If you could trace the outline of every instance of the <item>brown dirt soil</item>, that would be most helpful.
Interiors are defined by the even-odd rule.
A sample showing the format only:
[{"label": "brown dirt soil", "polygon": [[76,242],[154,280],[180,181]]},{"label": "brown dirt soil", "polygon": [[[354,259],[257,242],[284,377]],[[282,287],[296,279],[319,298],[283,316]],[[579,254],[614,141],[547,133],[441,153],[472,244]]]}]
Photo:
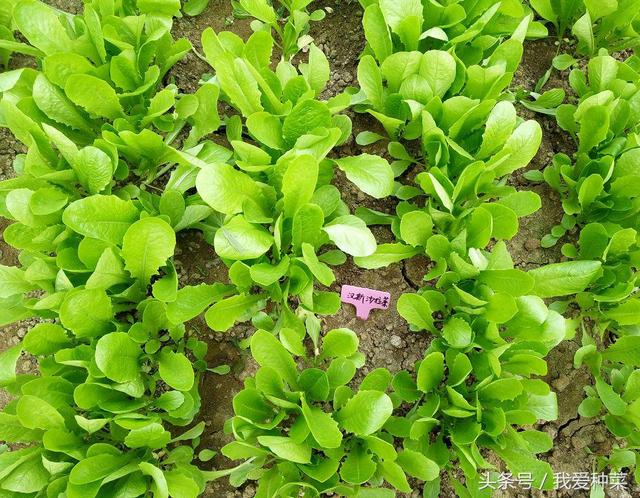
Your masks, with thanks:
[{"label": "brown dirt soil", "polygon": [[[378,367],[385,367],[393,371],[409,368],[421,357],[430,340],[429,335],[413,333],[395,310],[396,299],[404,292],[411,292],[420,286],[428,261],[421,256],[376,272],[359,269],[350,261],[335,270],[337,280],[331,290],[338,291],[341,284],[358,285],[390,291],[392,298],[389,310],[374,310],[367,322],[356,319],[354,308],[347,304],[336,315],[323,319],[325,330],[347,326],[357,332],[367,362],[358,376]],[[573,370],[572,357],[579,344],[575,341],[568,341],[554,350],[549,357],[549,373],[546,379],[558,394],[560,419],[540,427],[554,437],[554,449],[545,456],[556,472],[591,471],[595,453],[606,454],[613,440],[601,423],[577,417],[577,407],[583,397],[582,387],[591,381],[586,370]],[[202,408],[199,417],[206,425],[200,448],[218,449],[231,439],[223,431],[224,421],[232,415],[231,399],[242,387],[243,380],[255,371],[256,366],[247,353],[238,347],[239,341],[252,333],[248,325],[239,325],[227,334],[214,333],[208,329],[202,316],[188,323],[188,332],[207,342],[209,346],[207,361],[211,367],[226,364],[231,365],[231,373],[224,376],[207,373],[201,377]],[[312,4],[316,8],[328,8],[326,20],[313,24],[312,35],[316,43],[328,56],[332,70],[331,80],[323,97],[329,97],[356,83],[356,71],[359,52],[364,48],[360,7],[356,1],[328,0]],[[521,231],[508,243],[516,265],[525,269],[560,260],[559,244],[553,249],[541,249],[540,240],[563,215],[558,196],[545,186],[529,184],[519,173],[511,180],[514,185],[536,191],[542,197],[543,209],[521,221]],[[191,232],[179,235],[175,260],[182,284],[227,281],[226,269],[200,234]],[[175,20],[174,36],[189,38],[197,51],[201,52],[200,35],[210,25],[217,31],[228,29],[245,38],[251,34],[248,20],[233,20],[229,0],[212,0],[207,9],[198,17]],[[527,43],[523,63],[514,80],[514,85],[532,89],[549,66],[557,48],[551,40]],[[553,119],[537,116],[522,108],[522,117],[539,119],[544,130],[543,145],[529,168],[543,169],[557,152],[571,153],[574,144],[556,125]],[[171,72],[168,78],[185,91],[196,91],[201,76],[210,71],[210,67],[191,52]],[[394,204],[391,200],[377,201],[360,192],[340,174],[336,175],[335,181],[349,207],[364,206],[388,212],[393,212]],[[337,154],[341,156],[365,152],[386,154],[383,142],[362,149],[354,143],[355,134],[364,129],[380,130],[379,125],[370,116],[350,114],[354,122],[354,135]],[[6,130],[0,128],[0,179],[12,177],[11,160],[24,149]],[[251,483],[236,491],[225,479],[209,484],[203,496],[207,498],[249,498],[255,495],[255,486]],[[18,342],[34,321],[27,321],[0,329],[0,352]],[[550,496],[554,497],[585,496],[578,493],[507,491],[495,496],[508,497]],[[17,265],[17,254],[0,239],[0,264]],[[50,4],[70,12],[81,11],[82,0],[44,0]],[[566,75],[555,72],[545,89],[560,86],[566,88]],[[35,372],[36,364],[31,358],[26,357],[20,360],[20,371]],[[391,233],[385,228],[375,228],[374,232],[380,243],[391,239]],[[204,466],[208,468],[223,468],[231,465],[219,456]],[[448,498],[456,495],[446,485],[441,496]],[[29,59],[21,58],[14,61],[14,66],[29,64]],[[0,408],[9,400],[0,390]],[[7,224],[6,220],[0,220],[0,234]],[[640,490],[631,495],[627,494],[615,496],[640,496]],[[417,489],[410,496],[420,496]]]}]

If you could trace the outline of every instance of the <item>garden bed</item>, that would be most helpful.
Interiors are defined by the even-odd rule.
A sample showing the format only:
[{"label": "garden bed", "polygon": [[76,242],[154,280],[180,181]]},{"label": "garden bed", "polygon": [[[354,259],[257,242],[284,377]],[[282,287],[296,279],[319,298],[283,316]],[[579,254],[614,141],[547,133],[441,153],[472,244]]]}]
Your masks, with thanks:
[{"label": "garden bed", "polygon": [[[413,372],[415,363],[423,359],[435,335],[410,323],[397,310],[399,297],[419,291],[427,282],[423,278],[435,264],[423,253],[382,268],[365,269],[349,256],[344,264],[332,267],[335,277],[326,290],[340,293],[341,285],[351,285],[390,292],[391,298],[388,310],[374,310],[366,322],[356,318],[354,306],[343,303],[338,312],[319,317],[322,331],[347,328],[355,332],[365,362],[349,385],[356,386],[375,369],[386,368],[394,375],[403,370]],[[600,472],[599,462],[623,440],[614,438],[600,417],[580,417],[577,410],[585,398],[584,387],[595,383],[588,367],[574,368],[574,354],[584,345],[581,331],[553,347],[546,357],[549,372],[540,376],[557,395],[557,418],[514,427],[532,427],[549,435],[553,448],[538,455],[540,461],[549,463],[554,473]],[[233,399],[256,374],[259,366],[248,347],[256,328],[249,320],[234,324],[223,332],[212,331],[202,313],[186,322],[186,334],[205,342],[209,348],[204,359],[209,368],[229,364],[229,374],[204,370],[197,378],[202,407],[184,429],[173,425],[172,436],[203,421],[204,429],[195,445],[197,450],[218,450],[235,439],[224,426],[234,417]],[[574,154],[577,145],[570,135],[559,127],[553,115],[533,112],[516,103],[519,116],[539,122],[543,138],[537,153],[525,168],[516,170],[503,182],[520,190],[534,191],[541,200],[541,209],[520,218],[518,232],[506,242],[515,269],[525,272],[570,259],[561,253],[562,243],[577,242],[580,226],[567,230],[552,247],[543,247],[542,240],[564,217],[561,196],[546,183],[532,182],[526,172],[545,169],[557,153]],[[309,10],[322,9],[327,17],[312,24],[309,34],[324,53],[331,69],[330,79],[318,99],[329,100],[350,87],[358,87],[358,67],[366,42],[362,26],[363,9],[358,2],[334,0],[312,3]],[[232,284],[227,264],[217,254],[205,230],[189,229],[177,234],[173,259],[179,288],[214,283]],[[249,19],[235,19],[229,0],[211,0],[207,8],[197,16],[175,19],[171,31],[175,39],[187,37],[199,55],[203,53],[201,34],[210,26],[217,33],[228,30],[246,41],[252,33]],[[509,87],[515,95],[518,89],[532,90],[552,64],[558,48],[555,37],[524,41],[524,56]],[[387,139],[363,147],[355,141],[360,132],[373,132],[386,136],[383,126],[369,114],[349,109],[344,112],[354,122],[348,138],[329,153],[329,159],[341,159],[366,153],[392,160],[387,151]],[[362,207],[393,215],[399,200],[391,195],[378,199],[366,194],[337,167],[332,183],[337,187],[350,214]],[[174,82],[180,94],[195,93],[201,86],[201,75],[214,73],[212,67],[191,50],[165,76],[160,87]],[[0,128],[0,181],[14,177],[12,161],[27,150],[6,128]],[[213,498],[253,497],[257,486],[252,479],[237,489],[225,477],[207,483],[201,496]],[[39,320],[30,318],[0,328],[0,352],[15,346]],[[543,491],[512,487],[508,490],[496,490],[495,496],[589,496],[589,491],[571,489]],[[0,239],[0,265],[19,266],[18,251]],[[370,227],[378,245],[396,242],[397,237],[388,225]],[[18,362],[18,374],[38,374],[38,362],[33,356],[24,352]],[[559,87],[572,94],[567,71],[554,71],[545,89]],[[232,467],[231,461],[220,453],[197,466],[212,471]],[[607,496],[624,497],[638,496],[640,490],[631,477],[634,469],[624,465],[630,475],[626,491],[607,490]],[[52,0],[44,2],[70,13],[81,13],[83,4],[78,0]],[[402,183],[411,183],[424,166],[416,162],[396,179]],[[460,494],[443,471],[440,496],[452,497]],[[508,466],[488,448],[482,448],[483,456],[505,474]],[[422,481],[411,479],[413,493],[396,492],[396,496],[422,497]],[[10,69],[35,65],[30,57],[19,55],[12,59]],[[168,173],[149,183],[161,189],[170,181]],[[0,390],[0,408],[15,398]],[[308,60],[306,49],[292,58],[295,64]],[[570,305],[564,316],[578,318],[578,308]],[[229,146],[223,132],[219,131],[213,141]],[[454,463],[452,474],[464,483],[464,474]],[[176,136],[175,148],[188,139],[185,132]],[[421,149],[415,139],[406,145],[408,150]],[[0,218],[0,231],[4,231],[10,222]],[[550,294],[545,301],[549,306],[554,300]],[[494,239],[487,247],[493,249],[496,243]],[[264,310],[274,311],[268,304]]]}]

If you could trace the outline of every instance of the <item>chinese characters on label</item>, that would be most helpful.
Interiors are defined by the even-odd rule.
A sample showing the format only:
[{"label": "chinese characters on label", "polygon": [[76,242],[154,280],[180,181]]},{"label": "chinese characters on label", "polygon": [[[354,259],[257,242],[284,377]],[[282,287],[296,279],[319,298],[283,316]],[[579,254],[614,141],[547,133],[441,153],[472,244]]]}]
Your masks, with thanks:
[{"label": "chinese characters on label", "polygon": [[387,309],[390,301],[390,293],[366,288],[347,285],[343,285],[341,291],[341,301],[356,306],[356,313],[357,317],[363,320],[367,319],[372,309]]},{"label": "chinese characters on label", "polygon": [[[589,490],[595,487],[611,490],[627,490],[628,486],[627,473],[622,472],[600,473],[578,472],[570,473],[558,472],[554,474],[554,489],[559,490]],[[529,490],[533,488],[534,481],[532,473],[525,472],[515,475],[508,473],[484,473],[480,479],[479,489],[506,490],[522,489]]]}]

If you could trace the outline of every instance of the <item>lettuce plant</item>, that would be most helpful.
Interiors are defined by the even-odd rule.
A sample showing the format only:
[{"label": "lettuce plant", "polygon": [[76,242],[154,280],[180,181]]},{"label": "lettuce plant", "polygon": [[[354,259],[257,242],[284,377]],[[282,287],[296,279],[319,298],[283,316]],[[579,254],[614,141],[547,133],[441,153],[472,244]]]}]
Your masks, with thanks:
[{"label": "lettuce plant", "polygon": [[[439,50],[399,52],[378,56],[378,61],[371,55],[362,56],[358,69],[358,79],[362,90],[352,98],[360,110],[367,112],[379,120],[392,140],[402,139],[413,140],[422,137],[424,153],[428,153],[427,143],[439,139],[429,135],[433,129],[438,134],[438,121],[443,122],[447,128],[456,123],[455,134],[451,139],[453,149],[458,133],[462,139],[465,132],[480,132],[482,119],[487,116],[511,81],[522,56],[522,46],[531,18],[525,18],[514,32],[511,38],[500,45],[489,58],[480,64],[465,65],[455,52]],[[448,155],[444,155],[442,160],[448,160]],[[466,120],[466,129],[462,126]]]},{"label": "lettuce plant", "polygon": [[[637,46],[637,10],[631,2],[361,0],[367,44],[358,67],[359,88],[325,100],[329,61],[308,34],[323,10],[310,12],[308,0],[233,0],[234,15],[253,17],[253,34],[245,40],[230,32],[204,31],[204,57],[214,70],[203,77],[193,95],[181,93],[171,81],[170,70],[192,48],[187,40],[173,40],[172,18],[180,15],[180,2],[85,0],[83,14],[71,16],[38,0],[7,0],[0,6],[0,65],[7,66],[13,52],[34,58],[36,66],[0,73],[0,120],[28,149],[13,161],[17,178],[0,182],[0,214],[13,222],[3,233],[5,242],[20,251],[20,266],[0,266],[0,326],[31,317],[41,320],[17,345],[0,354],[0,382],[15,398],[0,412],[0,440],[20,445],[0,453],[0,496],[201,496],[207,480],[229,476],[233,485],[257,481],[257,497],[330,494],[363,498],[390,498],[419,484],[424,496],[437,497],[445,474],[458,496],[489,496],[480,488],[480,473],[495,470],[486,455],[489,450],[514,474],[531,473],[535,488],[553,488],[552,469],[537,457],[551,448],[551,439],[529,425],[558,418],[555,393],[539,377],[548,373],[545,356],[562,341],[581,329],[583,346],[575,355],[576,366],[586,365],[595,379],[578,411],[585,417],[601,417],[611,433],[625,443],[598,461],[598,467],[634,467],[640,446],[638,412],[638,81],[640,64],[634,55],[620,62],[603,51],[569,78],[576,99],[563,106],[564,91],[553,89],[523,104],[551,115],[577,140],[577,154],[558,155],[544,172],[526,176],[557,189],[566,215],[542,244],[551,247],[569,230],[580,229],[577,240],[562,247],[568,260],[526,272],[515,268],[505,244],[519,230],[520,219],[540,209],[540,197],[508,186],[508,176],[527,165],[540,148],[542,131],[536,122],[519,119],[508,90],[523,53],[524,39],[546,37],[545,25],[533,20],[531,7],[563,34],[570,28],[578,39],[578,53],[594,55],[601,46],[612,50]],[[399,297],[398,312],[414,331],[434,336],[425,354],[412,370],[392,373],[382,367],[355,381],[358,369],[366,363],[351,329],[334,329],[323,335],[321,316],[335,314],[341,301],[329,288],[336,282],[333,268],[350,257],[362,268],[376,269],[420,254],[430,259],[420,290]],[[234,438],[221,452],[239,466],[209,473],[195,466],[203,423],[185,431],[200,411],[199,386],[208,345],[189,333],[187,322],[203,314],[211,330],[226,331],[239,321],[251,321],[257,331],[246,341],[259,368],[233,400],[234,416],[225,427]],[[200,230],[227,267],[230,282],[180,286],[173,258],[177,231]],[[392,163],[371,153],[343,158],[337,153],[353,131],[351,120],[343,111],[352,106],[378,120],[388,135]],[[378,200],[393,196],[399,201],[392,215],[359,206],[353,215],[332,181],[338,170],[361,191]],[[16,365],[23,351],[38,359],[39,374],[16,375]],[[379,247],[368,225],[388,224],[396,240]],[[208,0],[188,0],[183,11],[191,16],[203,11]],[[358,145],[366,145],[385,138],[369,130],[357,136]],[[559,314],[580,309],[573,322]],[[569,67],[576,60],[566,57],[555,65]],[[211,458],[211,450],[199,453],[200,462]]]},{"label": "lettuce plant", "polygon": [[[152,489],[161,494],[183,489],[187,496],[196,496],[204,489],[204,476],[189,463],[194,452],[189,447],[168,449],[167,444],[177,442],[164,427],[165,422],[180,426],[190,423],[199,410],[198,373],[205,370],[206,343],[185,336],[184,321],[191,311],[177,304],[177,275],[168,259],[173,253],[175,234],[163,217],[141,217],[135,203],[112,196],[95,195],[74,201],[60,213],[49,213],[48,224],[43,215],[34,215],[36,226],[12,224],[5,233],[8,242],[22,249],[23,267],[0,267],[3,283],[3,324],[29,316],[53,319],[31,328],[22,342],[0,355],[2,385],[18,397],[2,411],[1,438],[11,442],[37,443],[31,449],[8,452],[1,456],[5,462],[0,479],[2,489],[24,493],[64,491],[69,496],[101,496],[105,493],[130,493]],[[39,358],[40,376],[12,374],[22,349]],[[29,200],[57,192],[51,187],[33,191],[26,188],[13,190],[6,198],[10,210],[15,192],[27,197],[23,217],[29,212]],[[28,230],[35,229],[51,237],[29,238]],[[38,290],[39,298],[24,296]],[[210,286],[209,293],[224,291]]]},{"label": "lettuce plant", "polygon": [[[90,186],[79,177],[81,185],[90,193],[100,192],[107,186],[103,183],[115,170],[117,179],[125,178],[128,171],[126,163],[118,161],[118,154],[100,135],[104,132],[106,141],[110,143],[109,132],[127,136],[152,125],[162,132],[179,131],[180,111],[177,117],[167,112],[174,107],[187,107],[187,102],[176,98],[178,92],[172,85],[155,94],[163,79],[172,66],[192,48],[186,39],[174,41],[170,33],[172,8],[154,10],[150,4],[139,2],[139,10],[107,1],[87,2],[83,15],[71,16],[35,0],[19,0],[12,11],[12,22],[29,44],[22,44],[14,49],[36,56],[40,70],[22,69],[2,75],[0,111],[1,123],[9,127],[20,140],[30,146],[31,162],[38,161],[41,168],[55,169],[58,159],[49,142],[54,142],[71,167],[87,158],[91,161],[96,177]],[[156,166],[142,163],[140,168]],[[108,165],[108,157],[116,166]],[[149,173],[139,168],[139,173]]]},{"label": "lettuce plant", "polygon": [[[32,449],[6,452],[0,482],[2,489],[24,493],[64,491],[70,496],[100,496],[104,493],[130,493],[140,489],[183,489],[187,496],[197,496],[204,488],[204,477],[189,463],[194,452],[189,447],[168,450],[167,444],[183,440],[173,438],[163,424],[188,425],[199,411],[200,401],[197,379],[207,366],[204,360],[207,344],[186,336],[185,321],[198,314],[177,299],[191,288],[178,289],[177,274],[170,260],[175,246],[175,234],[167,215],[153,216],[145,212],[140,202],[111,195],[94,195],[73,200],[60,188],[44,181],[21,177],[4,182],[3,212],[17,221],[4,231],[5,241],[21,250],[22,268],[0,266],[2,284],[2,325],[34,315],[49,320],[30,329],[22,342],[0,355],[2,385],[18,397],[2,411],[1,438],[10,442],[36,443]],[[14,376],[15,363],[24,349],[38,358],[41,376]],[[225,287],[203,285],[196,289],[213,301],[218,294],[224,294]]]},{"label": "lettuce plant", "polygon": [[[191,95],[191,112],[181,112],[189,98],[173,99],[178,94],[173,86],[154,94],[164,74],[191,45],[172,41],[169,31],[173,6],[158,10],[141,1],[136,9],[106,1],[87,3],[83,16],[70,16],[35,1],[17,1],[11,19],[30,44],[10,47],[38,58],[42,70],[21,69],[0,74],[2,122],[29,148],[13,162],[18,177],[0,183],[0,214],[15,222],[4,231],[4,240],[20,251],[21,267],[0,267],[2,281],[0,323],[4,325],[32,316],[47,320],[31,329],[22,341],[0,355],[0,385],[16,396],[1,413],[0,439],[30,446],[1,454],[0,490],[11,495],[136,496],[150,492],[160,496],[198,496],[204,489],[205,480],[211,478],[192,465],[194,448],[177,443],[198,439],[202,425],[175,438],[165,427],[189,425],[201,407],[197,381],[206,368],[206,343],[187,336],[184,322],[197,315],[192,300],[187,306],[179,298],[196,293],[212,302],[229,292],[224,285],[180,289],[172,258],[176,241],[175,232],[209,216],[211,209],[192,206],[179,191],[156,196],[124,183],[128,178],[127,149],[113,144],[112,134],[121,139],[153,124],[159,133],[173,131],[188,123],[191,127],[190,141],[197,141],[199,119],[189,118],[198,112],[202,94]],[[38,358],[40,375],[14,375],[16,361],[23,350]],[[159,138],[164,156],[178,163],[197,160],[170,147],[153,131],[146,133]],[[175,106],[175,116],[164,114]],[[95,99],[98,88],[103,99]]]},{"label": "lettuce plant", "polygon": [[[191,446],[177,443],[194,439],[194,448],[203,425],[175,437],[164,427],[166,420],[184,426],[199,408],[190,392],[197,394],[197,387],[187,387],[188,382],[194,383],[191,365],[181,353],[173,353],[169,345],[162,348],[160,370],[170,370],[169,384],[163,390],[153,366],[159,363],[124,331],[104,334],[93,347],[65,330],[60,324],[45,322],[31,329],[23,342],[0,355],[1,385],[17,397],[0,412],[0,437],[8,443],[23,443],[29,446],[0,454],[0,488],[6,493],[20,495],[64,493],[70,497],[117,496],[124,494],[137,496],[149,491],[160,496],[198,496],[204,489],[205,475],[192,464],[194,452]],[[39,358],[40,375],[13,375],[16,360],[23,348]]]},{"label": "lettuce plant", "polygon": [[562,224],[555,227],[542,243],[547,246],[554,245],[567,231],[577,224],[581,226],[588,222],[613,222],[621,228],[637,228],[638,194],[634,189],[639,174],[635,164],[637,145],[636,131],[640,120],[635,103],[638,98],[638,59],[634,56],[621,63],[603,51],[601,55],[590,60],[586,72],[575,68],[571,73],[570,82],[578,98],[577,103],[565,104],[558,107],[556,117],[559,125],[576,139],[578,146],[574,160],[563,154],[556,155],[552,165],[546,168],[542,177],[539,173],[528,174],[530,179],[543,179],[562,195],[565,217]]},{"label": "lettuce plant", "polygon": [[331,492],[346,496],[394,496],[394,491],[377,488],[385,482],[400,492],[411,492],[408,476],[425,482],[426,496],[439,496],[441,469],[463,468],[467,484],[463,485],[450,475],[456,487],[474,493],[481,469],[492,469],[480,452],[487,447],[495,451],[513,472],[533,471],[536,485],[549,490],[553,485],[551,468],[534,456],[551,448],[551,441],[544,433],[533,430],[518,432],[516,426],[557,418],[556,396],[545,382],[530,377],[546,374],[545,354],[568,335],[567,323],[558,313],[548,310],[541,299],[529,294],[536,285],[548,285],[549,275],[539,278],[514,269],[503,246],[487,254],[488,266],[481,271],[474,290],[462,282],[445,292],[426,288],[423,293],[402,295],[398,310],[416,330],[427,329],[438,334],[414,374],[402,370],[394,375],[382,367],[371,371],[354,391],[352,379],[362,360],[356,335],[348,329],[330,330],[322,339],[319,347],[301,370],[285,347],[272,335],[274,331],[256,331],[251,340],[251,353],[260,366],[255,376],[245,381],[245,389],[234,398],[235,417],[227,424],[236,439],[221,451],[233,460],[245,460],[231,472],[231,483],[239,486],[248,479],[258,480],[257,497],[304,491],[309,497]]},{"label": "lettuce plant", "polygon": [[[482,1],[458,0],[443,2],[436,2],[425,0],[359,0],[364,9],[363,25],[367,41],[366,54],[373,55],[381,62],[393,53],[417,51],[424,52],[435,49],[452,51],[466,64],[471,65],[478,64],[498,46],[502,37],[511,35],[522,21],[531,14],[531,10],[527,4],[518,0],[507,3],[490,0]],[[527,29],[527,38],[541,38],[547,35],[546,28],[538,22],[532,22]]]},{"label": "lettuce plant", "polygon": [[[584,388],[586,396],[577,410],[581,417],[600,417],[613,436],[625,443],[614,447],[610,455],[599,458],[598,464],[600,468],[608,467],[618,471],[623,468],[633,469],[636,481],[640,475],[638,460],[640,453],[639,425],[637,415],[637,409],[640,397],[637,387],[637,380],[640,375],[640,359],[636,353],[638,344],[637,337],[631,334],[638,329],[638,299],[634,298],[605,311],[604,315],[591,332],[583,334],[583,346],[576,352],[574,360],[576,368],[586,365],[593,377],[595,383]],[[615,342],[610,342],[607,337],[609,331],[619,335]]]},{"label": "lettuce plant", "polygon": [[[202,227],[218,255],[230,266],[230,277],[239,292],[214,306],[205,313],[209,326],[215,330],[225,331],[238,319],[247,319],[257,309],[264,307],[267,298],[278,304],[280,334],[291,351],[301,355],[305,328],[302,320],[309,313],[334,314],[340,305],[337,294],[315,289],[315,281],[327,288],[336,280],[330,266],[343,263],[347,254],[359,257],[371,255],[376,249],[376,242],[365,222],[350,213],[337,188],[330,184],[336,167],[367,194],[379,198],[389,195],[393,187],[393,172],[387,161],[377,156],[367,155],[330,160],[328,154],[347,139],[351,130],[351,119],[339,113],[350,103],[348,95],[340,95],[327,101],[317,99],[329,78],[328,63],[323,53],[312,44],[308,62],[297,67],[282,59],[274,71],[269,67],[273,42],[270,33],[258,30],[244,43],[231,33],[207,31],[203,34],[204,51],[215,72],[214,81],[220,88],[220,98],[236,111],[224,119],[227,137],[232,149],[225,159],[206,167],[196,168],[193,183],[202,199],[217,214]],[[297,317],[290,298],[296,298],[300,306]]]},{"label": "lettuce plant", "polygon": [[321,21],[325,16],[325,10],[319,9],[309,12],[307,7],[311,4],[311,0],[278,0],[277,4],[268,0],[231,0],[235,16],[240,18],[247,17],[254,17],[251,26],[254,32],[264,31],[275,34],[278,41],[278,47],[282,53],[283,58],[289,60],[302,49],[307,47],[314,40],[309,34],[311,22]]},{"label": "lettuce plant", "polygon": [[[617,468],[636,467],[637,447],[634,382],[638,360],[633,353],[640,317],[637,294],[640,257],[638,242],[638,170],[636,162],[638,118],[636,102],[638,97],[638,61],[634,55],[621,63],[603,51],[590,60],[585,70],[574,69],[569,78],[578,102],[558,106],[556,113],[558,124],[576,139],[577,151],[574,158],[559,153],[543,173],[536,172],[528,175],[532,179],[543,180],[560,193],[565,214],[561,224],[555,227],[542,241],[545,246],[552,246],[571,229],[579,229],[577,241],[563,245],[562,252],[576,264],[594,261],[600,265],[592,269],[593,276],[583,292],[556,304],[560,310],[576,305],[579,309],[578,322],[582,331],[582,347],[575,355],[575,367],[586,365],[593,376],[594,385],[585,387],[586,396],[578,410],[580,415],[586,417],[600,417],[613,435],[626,441],[627,449],[616,450],[608,457],[600,459],[599,466]],[[546,297],[564,296],[569,294],[549,293]]]},{"label": "lettuce plant", "polygon": [[577,52],[583,55],[594,56],[601,47],[615,52],[627,48],[636,48],[640,42],[640,37],[638,31],[640,24],[637,6],[633,0],[619,0],[608,2],[603,2],[595,0],[529,0],[531,7],[544,19],[554,25],[558,38],[562,38],[569,27],[577,42]]}]

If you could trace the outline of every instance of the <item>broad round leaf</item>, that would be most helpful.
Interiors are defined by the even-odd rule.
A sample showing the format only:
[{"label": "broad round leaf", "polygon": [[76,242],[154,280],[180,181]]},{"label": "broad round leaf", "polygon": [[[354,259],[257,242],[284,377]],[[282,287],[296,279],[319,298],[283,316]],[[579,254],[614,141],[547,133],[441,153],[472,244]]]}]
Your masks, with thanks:
[{"label": "broad round leaf", "polygon": [[129,337],[128,333],[120,332],[114,332],[101,337],[96,344],[95,359],[98,368],[110,379],[119,383],[131,382],[138,378],[140,369],[139,358],[142,352],[139,345]]},{"label": "broad round leaf", "polygon": [[159,372],[161,379],[171,387],[180,391],[188,391],[193,387],[194,379],[194,373],[192,364],[184,354],[180,353],[176,353],[164,348],[160,355],[159,364]]},{"label": "broad round leaf", "polygon": [[176,242],[175,233],[169,224],[159,218],[149,218],[140,219],[128,229],[123,238],[122,255],[125,261],[125,267],[133,277],[138,279],[145,285],[149,283],[153,275],[157,274],[160,267],[165,265],[169,257],[173,256]]},{"label": "broad round leaf", "polygon": [[261,256],[269,250],[273,243],[273,237],[263,228],[259,225],[249,223],[243,216],[238,215],[221,227],[216,233],[214,239],[214,246],[217,253],[220,257],[235,260],[255,259]]},{"label": "broad round leaf", "polygon": [[341,425],[346,431],[361,436],[371,435],[380,429],[391,415],[393,411],[393,404],[390,398],[384,393],[377,391],[360,391],[348,401],[346,405],[338,412],[337,417]]},{"label": "broad round leaf", "polygon": [[71,229],[84,236],[94,238],[113,244],[120,244],[125,234],[133,222],[139,218],[139,213],[133,202],[123,200],[115,196],[94,195],[71,203],[65,210],[63,214],[63,222]]},{"label": "broad round leaf", "polygon": [[227,164],[215,164],[208,168],[199,171],[196,181],[196,187],[203,200],[216,211],[226,214],[236,214],[242,212],[243,203],[247,199],[257,199],[261,194],[259,186],[251,177]]},{"label": "broad round leaf", "polygon": [[323,228],[329,237],[336,245],[340,249],[346,253],[354,256],[363,257],[372,255],[376,250],[377,247],[375,238],[365,223],[365,222],[353,215],[345,215],[337,218]]},{"label": "broad round leaf", "polygon": [[393,171],[387,160],[381,157],[368,154],[363,154],[359,156],[349,157],[336,160],[336,163],[341,170],[344,171],[348,179],[359,187],[364,192],[378,199],[388,197],[393,191],[394,178]]}]

